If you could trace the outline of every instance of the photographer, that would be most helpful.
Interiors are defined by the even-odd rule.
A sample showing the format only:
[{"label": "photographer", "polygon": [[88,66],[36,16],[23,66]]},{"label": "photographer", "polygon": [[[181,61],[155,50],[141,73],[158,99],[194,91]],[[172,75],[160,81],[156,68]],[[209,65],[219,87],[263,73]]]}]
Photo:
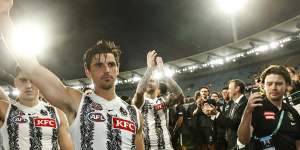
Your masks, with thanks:
[{"label": "photographer", "polygon": [[299,114],[300,112],[300,81],[299,76],[296,71],[293,67],[286,67],[286,68],[290,75],[291,79],[291,83],[292,84],[288,85],[286,94],[284,101],[285,101],[295,108],[298,112]]},{"label": "photographer", "polygon": [[291,83],[291,79],[289,74],[287,70],[282,66],[272,65],[264,70],[261,76],[263,87],[265,91],[265,95],[258,93],[253,93],[250,97],[244,112],[242,120],[238,130],[238,138],[241,143],[246,144],[250,142],[249,149],[257,150],[264,149],[272,149],[281,150],[285,149],[292,150],[300,149],[300,116],[294,108],[287,104],[283,102],[283,96],[287,90],[287,86]]}]

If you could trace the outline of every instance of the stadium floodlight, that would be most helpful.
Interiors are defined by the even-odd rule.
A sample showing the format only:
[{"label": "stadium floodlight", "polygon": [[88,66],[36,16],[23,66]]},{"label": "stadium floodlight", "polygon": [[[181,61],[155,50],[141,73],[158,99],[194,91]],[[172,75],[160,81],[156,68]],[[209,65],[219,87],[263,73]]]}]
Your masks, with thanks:
[{"label": "stadium floodlight", "polygon": [[244,5],[245,7],[246,0],[216,0],[217,3],[220,8],[221,9],[226,13],[230,15],[232,15],[236,13],[243,8]]},{"label": "stadium floodlight", "polygon": [[35,56],[40,53],[41,50],[45,48],[46,44],[45,33],[41,26],[37,25],[39,24],[29,23],[21,23],[23,24],[16,25],[16,26],[12,35],[12,39],[11,41],[12,47],[18,54],[22,55],[31,56]]},{"label": "stadium floodlight", "polygon": [[268,50],[269,50],[269,45],[262,45],[258,47],[257,46],[256,52],[264,52]]},{"label": "stadium floodlight", "polygon": [[208,63],[211,65],[223,65],[224,64],[224,60],[222,59],[215,59],[217,60],[213,60]]},{"label": "stadium floodlight", "polygon": [[133,82],[137,82],[141,80],[141,77],[137,75],[134,75],[132,79]]},{"label": "stadium floodlight", "polygon": [[271,42],[269,46],[270,46],[271,49],[275,49],[279,47],[279,42]]}]

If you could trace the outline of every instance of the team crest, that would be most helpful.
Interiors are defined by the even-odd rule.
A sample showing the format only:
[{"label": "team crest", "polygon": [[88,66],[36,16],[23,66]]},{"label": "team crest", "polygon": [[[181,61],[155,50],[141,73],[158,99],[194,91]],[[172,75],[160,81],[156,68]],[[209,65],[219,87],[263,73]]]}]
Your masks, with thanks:
[{"label": "team crest", "polygon": [[95,110],[103,110],[102,105],[94,102],[92,102],[92,108]]},{"label": "team crest", "polygon": [[123,107],[120,107],[120,111],[123,116],[127,116],[128,113],[127,112]]}]

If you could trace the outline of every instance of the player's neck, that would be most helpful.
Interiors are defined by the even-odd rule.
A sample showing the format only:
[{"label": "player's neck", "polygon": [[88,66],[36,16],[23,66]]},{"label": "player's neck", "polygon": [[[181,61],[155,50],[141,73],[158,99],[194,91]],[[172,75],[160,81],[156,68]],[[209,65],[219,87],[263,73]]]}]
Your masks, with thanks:
[{"label": "player's neck", "polygon": [[36,106],[39,102],[39,100],[37,96],[36,98],[32,99],[28,99],[18,98],[19,103],[23,105],[28,107],[32,107]]},{"label": "player's neck", "polygon": [[152,99],[154,99],[158,97],[158,93],[156,92],[151,92],[153,93],[146,92],[145,95],[145,97]]},{"label": "player's neck", "polygon": [[113,88],[107,90],[102,88],[95,88],[95,94],[109,101],[110,101],[116,98],[117,96],[115,91],[115,87],[111,87]]}]

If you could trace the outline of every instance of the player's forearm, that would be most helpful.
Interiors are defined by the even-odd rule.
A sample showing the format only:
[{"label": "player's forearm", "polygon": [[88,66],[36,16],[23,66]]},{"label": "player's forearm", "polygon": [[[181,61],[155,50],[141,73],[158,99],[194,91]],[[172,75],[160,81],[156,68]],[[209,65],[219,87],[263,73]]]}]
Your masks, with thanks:
[{"label": "player's forearm", "polygon": [[159,71],[163,74],[163,76],[162,81],[163,79],[166,83],[169,91],[177,96],[177,97],[183,93],[181,88],[177,83],[176,81],[169,77],[167,77],[163,67],[159,67],[158,70]]},{"label": "player's forearm", "polygon": [[183,95],[181,94],[183,93],[181,87],[175,82],[177,81],[172,80],[174,79],[168,78],[166,79],[168,88],[170,92],[174,94],[178,97],[179,95]]},{"label": "player's forearm", "polygon": [[137,88],[136,92],[141,94],[144,93],[145,89],[146,89],[147,83],[149,80],[154,70],[154,67],[148,67],[142,78],[139,82],[137,86]]},{"label": "player's forearm", "polygon": [[135,106],[139,108],[141,107],[144,101],[144,95],[143,97],[147,84],[147,83],[151,76],[153,72],[154,68],[152,67],[148,67],[142,78],[139,82],[137,86],[136,92],[134,96],[133,101],[132,101]]}]

